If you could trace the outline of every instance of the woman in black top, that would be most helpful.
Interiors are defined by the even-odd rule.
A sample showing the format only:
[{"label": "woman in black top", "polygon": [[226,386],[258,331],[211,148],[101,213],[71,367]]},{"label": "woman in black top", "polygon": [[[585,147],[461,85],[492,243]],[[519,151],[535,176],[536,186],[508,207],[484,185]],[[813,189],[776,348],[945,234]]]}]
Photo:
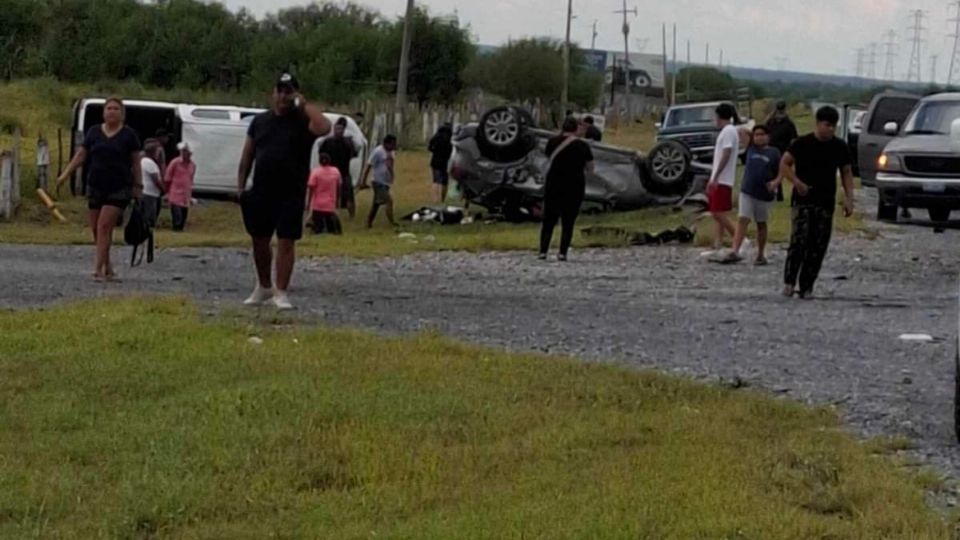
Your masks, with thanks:
[{"label": "woman in black top", "polygon": [[122,99],[111,97],[104,103],[103,124],[91,128],[86,134],[83,142],[73,159],[59,178],[58,183],[62,184],[80,167],[85,165],[88,171],[87,194],[88,198],[89,222],[96,244],[94,279],[98,281],[111,281],[117,279],[110,261],[110,251],[114,227],[132,198],[140,199],[143,189],[140,158],[141,143],[137,135],[131,128],[124,125],[124,107]]},{"label": "woman in black top", "polygon": [[546,179],[542,228],[540,246],[540,259],[545,261],[552,239],[553,231],[559,220],[562,227],[559,260],[566,261],[573,234],[575,223],[585,196],[586,173],[593,170],[593,155],[590,145],[578,137],[581,128],[576,119],[569,117],[564,122],[562,129],[563,133],[548,142],[545,151],[550,160]]}]

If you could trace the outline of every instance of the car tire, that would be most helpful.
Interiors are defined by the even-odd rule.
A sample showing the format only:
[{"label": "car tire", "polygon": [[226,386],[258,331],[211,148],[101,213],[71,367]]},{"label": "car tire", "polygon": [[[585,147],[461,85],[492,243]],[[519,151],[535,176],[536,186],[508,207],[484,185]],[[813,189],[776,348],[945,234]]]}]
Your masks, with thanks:
[{"label": "car tire", "polygon": [[529,128],[533,126],[533,118],[528,112],[521,108],[513,107],[496,107],[484,113],[478,126],[477,133],[477,140],[480,151],[483,156],[496,162],[507,163],[517,161],[523,158],[537,146],[536,136],[529,132]]},{"label": "car tire", "polygon": [[650,76],[645,72],[640,72],[634,76],[634,85],[639,88],[649,89],[652,85],[652,80]]},{"label": "car tire", "polygon": [[930,220],[935,223],[944,223],[950,220],[951,209],[947,208],[938,207],[936,208],[930,208],[928,211]]},{"label": "car tire", "polygon": [[691,164],[692,156],[687,146],[677,141],[667,140],[656,145],[648,154],[646,162],[648,174],[642,175],[643,185],[649,192],[662,195],[682,194],[688,189],[691,177]]},{"label": "car tire", "polygon": [[878,200],[878,206],[877,217],[878,221],[885,222],[896,223],[898,216],[898,206],[894,204],[890,204],[885,201],[881,194]]}]

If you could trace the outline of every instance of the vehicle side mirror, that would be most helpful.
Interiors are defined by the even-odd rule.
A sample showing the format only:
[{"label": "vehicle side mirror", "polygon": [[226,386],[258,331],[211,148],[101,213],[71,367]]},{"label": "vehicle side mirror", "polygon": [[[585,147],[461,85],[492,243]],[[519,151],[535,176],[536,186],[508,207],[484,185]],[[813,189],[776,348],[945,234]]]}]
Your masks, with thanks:
[{"label": "vehicle side mirror", "polygon": [[899,125],[895,122],[889,122],[884,125],[884,131],[886,135],[894,136],[898,134],[899,130]]}]

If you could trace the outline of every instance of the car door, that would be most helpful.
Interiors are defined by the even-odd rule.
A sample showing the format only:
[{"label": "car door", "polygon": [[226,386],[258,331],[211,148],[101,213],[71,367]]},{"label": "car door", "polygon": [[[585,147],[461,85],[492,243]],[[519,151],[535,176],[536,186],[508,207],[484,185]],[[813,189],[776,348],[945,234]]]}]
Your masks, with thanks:
[{"label": "car door", "polygon": [[901,127],[921,97],[911,94],[887,92],[874,97],[863,120],[862,128],[858,142],[858,160],[861,179],[865,185],[872,185],[876,178],[877,170],[877,162],[881,153],[893,137],[885,133],[884,126],[890,122],[895,122]]}]

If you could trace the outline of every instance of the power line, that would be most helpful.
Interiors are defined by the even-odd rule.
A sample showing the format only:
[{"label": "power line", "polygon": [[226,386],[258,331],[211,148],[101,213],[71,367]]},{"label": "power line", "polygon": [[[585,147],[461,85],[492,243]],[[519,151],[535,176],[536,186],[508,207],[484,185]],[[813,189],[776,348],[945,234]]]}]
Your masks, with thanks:
[{"label": "power line", "polygon": [[884,40],[883,44],[884,48],[885,63],[883,79],[887,81],[891,81],[895,80],[895,64],[898,53],[897,34],[896,30],[890,29],[884,35]]},{"label": "power line", "polygon": [[922,53],[923,35],[924,31],[923,22],[926,15],[923,10],[918,9],[911,12],[912,23],[909,29],[910,39],[912,46],[909,66],[906,80],[909,82],[922,82],[922,65],[921,61]]}]

